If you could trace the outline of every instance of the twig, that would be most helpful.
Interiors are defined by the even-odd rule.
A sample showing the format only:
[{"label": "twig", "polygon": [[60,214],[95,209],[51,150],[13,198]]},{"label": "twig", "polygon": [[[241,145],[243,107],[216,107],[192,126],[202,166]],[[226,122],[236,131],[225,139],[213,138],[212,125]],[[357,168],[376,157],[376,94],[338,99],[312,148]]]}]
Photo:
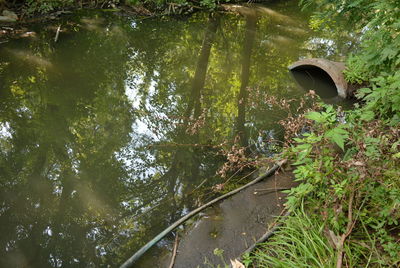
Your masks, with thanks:
[{"label": "twig", "polygon": [[[241,181],[255,173],[257,170],[254,170],[252,171],[241,178],[235,183],[240,183]],[[225,185],[229,180],[226,180],[228,181],[224,182]]]},{"label": "twig", "polygon": [[233,177],[241,171],[241,169],[239,169],[225,181],[224,184],[228,183]]},{"label": "twig", "polygon": [[173,252],[171,260],[169,267],[169,268],[173,268],[174,266],[175,261],[177,252],[178,244],[178,233],[176,233],[174,245]]},{"label": "twig", "polygon": [[102,10],[107,2],[106,1],[101,4],[101,8]]},{"label": "twig", "polygon": [[59,25],[57,29],[56,34],[54,40],[54,42],[57,42],[58,40],[59,35],[61,27],[61,25]]},{"label": "twig", "polygon": [[292,188],[267,188],[265,189],[255,189],[254,194],[257,195],[263,194],[267,194],[271,192],[274,192],[286,190],[290,190]]},{"label": "twig", "polygon": [[351,233],[354,226],[355,222],[353,222],[353,217],[352,208],[354,196],[354,193],[351,193],[350,200],[349,199],[348,217],[348,221],[346,229],[346,233],[342,234],[337,246],[337,257],[336,268],[340,268],[342,267],[343,259],[343,248],[345,240],[350,234]]}]

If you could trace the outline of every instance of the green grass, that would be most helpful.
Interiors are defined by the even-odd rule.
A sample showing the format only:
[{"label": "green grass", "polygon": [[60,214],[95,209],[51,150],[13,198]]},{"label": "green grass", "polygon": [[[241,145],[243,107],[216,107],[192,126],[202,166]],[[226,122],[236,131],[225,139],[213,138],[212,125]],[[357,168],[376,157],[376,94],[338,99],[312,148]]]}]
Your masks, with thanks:
[{"label": "green grass", "polygon": [[284,225],[278,229],[277,233],[267,242],[261,245],[258,250],[254,252],[253,263],[256,267],[283,267],[287,268],[291,267],[295,268],[306,267],[335,267],[335,251],[324,235],[324,225],[318,220],[309,216],[301,209],[296,209],[285,221]]}]

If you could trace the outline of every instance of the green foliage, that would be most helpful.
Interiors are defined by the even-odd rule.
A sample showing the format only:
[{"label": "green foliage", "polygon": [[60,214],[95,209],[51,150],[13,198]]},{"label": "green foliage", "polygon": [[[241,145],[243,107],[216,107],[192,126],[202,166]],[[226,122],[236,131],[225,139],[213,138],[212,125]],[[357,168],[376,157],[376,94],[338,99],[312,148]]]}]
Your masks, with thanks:
[{"label": "green foliage", "polygon": [[[325,138],[331,141],[337,145],[344,151],[344,145],[345,141],[348,137],[348,133],[345,129],[345,125],[340,125],[336,126],[336,122],[337,118],[332,106],[325,106],[326,110],[325,112],[319,112],[313,111],[308,113],[305,117],[309,119],[314,121],[325,130],[324,136],[319,139],[313,141],[321,141],[322,138]],[[306,143],[299,146],[301,147],[307,147],[307,144],[316,143],[311,141],[310,142],[310,137],[314,137],[313,135],[307,134],[305,135],[307,143]],[[299,157],[302,158],[304,157]]]},{"label": "green foliage", "polygon": [[242,255],[242,263],[246,266],[244,267],[249,267],[249,266],[252,262],[252,257],[251,259],[250,253],[246,252],[246,253]]},{"label": "green foliage", "polygon": [[343,150],[344,150],[344,145],[345,141],[349,136],[348,137],[348,133],[344,128],[346,127],[342,126],[338,126],[327,131],[326,132],[324,135],[324,137],[328,138],[330,140],[335,143]]},{"label": "green foliage", "polygon": [[[104,7],[113,4],[118,4],[122,1],[118,0],[102,0],[94,1],[84,0],[80,1],[68,0],[23,0],[22,3],[23,8],[23,12],[28,15],[41,14],[47,14],[56,11],[65,9],[76,8],[80,8],[84,6],[99,7]],[[135,4],[139,2],[139,0],[125,0],[126,4]]]},{"label": "green foliage", "polygon": [[[293,138],[294,143],[287,151],[286,155],[296,167],[294,173],[297,181],[301,182],[299,186],[289,191],[287,208],[295,213],[295,218],[307,219],[312,213],[316,223],[312,226],[304,226],[290,218],[285,223],[285,227],[267,245],[263,252],[256,255],[257,260],[271,267],[298,267],[329,267],[341,264],[341,255],[348,267],[398,267],[400,263],[400,246],[398,242],[400,210],[400,163],[399,159],[400,141],[400,21],[400,2],[396,0],[384,0],[380,1],[364,0],[353,1],[305,0],[301,2],[306,9],[313,5],[318,10],[311,19],[313,28],[329,27],[328,25],[338,20],[344,20],[353,25],[354,30],[362,35],[360,48],[348,57],[345,74],[349,82],[366,85],[358,91],[356,96],[363,100],[363,105],[357,104],[355,110],[347,113],[345,118],[330,106],[323,106],[323,111],[312,111],[304,116],[314,122],[309,131],[301,137]],[[304,246],[305,241],[309,243],[330,242],[318,247],[336,251],[334,258],[324,264],[310,263],[316,254],[310,251],[315,245]],[[298,208],[298,203],[304,203],[308,214],[298,215],[304,212]],[[294,236],[292,231],[297,229],[297,225],[302,226]]]},{"label": "green foliage", "polygon": [[201,5],[211,9],[215,9],[217,5],[220,2],[218,2],[214,0],[201,0]]},{"label": "green foliage", "polygon": [[204,263],[207,267],[214,268],[227,268],[231,267],[226,263],[224,256],[224,251],[223,249],[215,248],[213,252],[213,254],[219,258],[223,264],[219,264],[215,265],[213,264],[206,258]]},{"label": "green foliage", "polygon": [[391,119],[391,125],[397,125],[400,121],[400,71],[398,70],[391,74],[385,74],[371,79],[372,84],[372,88],[364,88],[358,91],[357,96],[364,99],[366,103],[365,107],[363,108],[367,115],[364,115],[363,119],[373,119],[377,115],[381,117]]},{"label": "green foliage", "polygon": [[[308,113],[306,117],[315,121],[314,126],[301,138],[295,138],[295,145],[288,149],[286,156],[292,159],[292,163],[297,166],[294,172],[297,181],[302,182],[299,186],[290,190],[287,203],[288,209],[298,213],[297,205],[304,202],[310,213],[316,214],[320,222],[324,224],[328,238],[332,239],[332,248],[338,248],[335,242],[345,234],[349,235],[350,242],[344,244],[345,258],[348,263],[352,263],[356,266],[364,265],[368,262],[375,265],[398,265],[400,260],[400,246],[396,241],[396,234],[400,229],[399,223],[400,213],[400,184],[398,180],[400,176],[400,162],[397,156],[400,146],[400,132],[398,128],[387,125],[384,121],[373,120],[365,117],[365,110],[360,108],[346,114],[346,123],[341,124],[334,120],[339,117],[336,111],[330,106],[323,105],[325,111]],[[288,239],[282,232],[277,239]],[[302,263],[301,257],[295,255],[296,262]],[[336,144],[341,150],[334,149],[332,143]],[[371,254],[370,248],[375,248]],[[303,248],[303,254],[308,253]],[[295,246],[302,245],[296,242]],[[311,232],[316,230],[306,229]],[[267,259],[272,260],[272,256]]]},{"label": "green foliage", "polygon": [[[203,7],[206,9],[215,9],[220,2],[216,0],[202,0],[198,3],[187,0],[142,0],[99,0],[95,1],[89,0],[76,1],[72,0],[25,0],[19,2],[18,6],[14,6],[15,4],[8,5],[10,9],[18,9],[22,5],[22,12],[25,15],[31,16],[39,14],[47,14],[61,10],[79,8],[85,7],[98,8],[115,7],[115,5],[142,6],[153,12],[165,12],[166,14],[175,13],[182,13],[183,10],[191,10],[194,5]],[[225,0],[224,2],[230,2],[230,0]]]},{"label": "green foliage", "polygon": [[311,0],[303,0],[302,3],[306,8],[312,5],[316,5],[318,10],[312,20],[312,27],[317,28],[328,27],[326,25],[335,21],[345,21],[351,25],[355,32],[360,32],[362,36],[359,49],[349,56],[347,61],[345,73],[347,80],[352,83],[365,84],[368,88],[359,91],[358,96],[363,98],[367,103],[365,110],[369,113],[364,117],[370,119],[377,117],[394,120],[394,123],[398,123],[400,119],[400,74],[399,70],[400,66],[400,2],[397,0],[387,0],[375,1],[371,0],[343,1],[337,2],[329,0],[323,0],[319,1]]},{"label": "green foliage", "polygon": [[42,14],[51,12],[57,9],[61,9],[68,6],[72,5],[74,2],[73,0],[38,0],[40,1],[34,0],[27,0],[25,4],[26,6],[25,11],[29,14],[37,13],[41,13]]},{"label": "green foliage", "polygon": [[284,268],[293,267],[335,267],[335,256],[334,251],[328,240],[324,235],[324,225],[318,219],[311,217],[301,209],[299,209],[286,219],[285,223],[269,241],[261,245],[260,250],[256,251],[253,258],[255,263],[257,263],[256,267],[280,267]]}]

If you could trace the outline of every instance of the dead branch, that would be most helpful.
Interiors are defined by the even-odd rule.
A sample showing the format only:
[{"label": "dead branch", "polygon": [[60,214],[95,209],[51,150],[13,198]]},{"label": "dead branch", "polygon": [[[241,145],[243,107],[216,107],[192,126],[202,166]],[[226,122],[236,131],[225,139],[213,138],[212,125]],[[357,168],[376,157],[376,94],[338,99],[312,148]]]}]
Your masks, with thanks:
[{"label": "dead branch", "polygon": [[175,261],[177,252],[178,244],[178,233],[176,233],[175,238],[174,246],[171,260],[169,267],[169,268],[173,268]]},{"label": "dead branch", "polygon": [[255,195],[267,194],[272,192],[288,190],[292,189],[287,187],[286,188],[282,188],[276,187],[278,188],[273,188],[259,189],[255,189],[254,192]]},{"label": "dead branch", "polygon": [[336,268],[340,268],[342,267],[343,259],[343,248],[345,240],[350,234],[351,233],[354,226],[352,209],[354,197],[354,192],[352,192],[350,196],[348,208],[348,221],[346,229],[346,232],[342,234],[340,240],[338,241],[337,248],[337,257]]}]

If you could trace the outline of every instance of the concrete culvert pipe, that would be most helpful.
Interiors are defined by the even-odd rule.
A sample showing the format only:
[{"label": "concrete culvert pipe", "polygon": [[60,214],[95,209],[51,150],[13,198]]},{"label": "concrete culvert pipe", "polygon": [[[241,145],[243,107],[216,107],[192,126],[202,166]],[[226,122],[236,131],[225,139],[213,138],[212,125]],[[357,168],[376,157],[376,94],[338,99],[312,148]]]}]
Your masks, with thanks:
[{"label": "concrete culvert pipe", "polygon": [[352,93],[350,89],[349,85],[345,79],[343,73],[345,67],[344,63],[332,61],[320,58],[311,58],[307,59],[300,60],[287,67],[292,71],[312,68],[318,68],[322,70],[327,73],[334,83],[336,87],[337,93],[341,98],[349,98]]}]

